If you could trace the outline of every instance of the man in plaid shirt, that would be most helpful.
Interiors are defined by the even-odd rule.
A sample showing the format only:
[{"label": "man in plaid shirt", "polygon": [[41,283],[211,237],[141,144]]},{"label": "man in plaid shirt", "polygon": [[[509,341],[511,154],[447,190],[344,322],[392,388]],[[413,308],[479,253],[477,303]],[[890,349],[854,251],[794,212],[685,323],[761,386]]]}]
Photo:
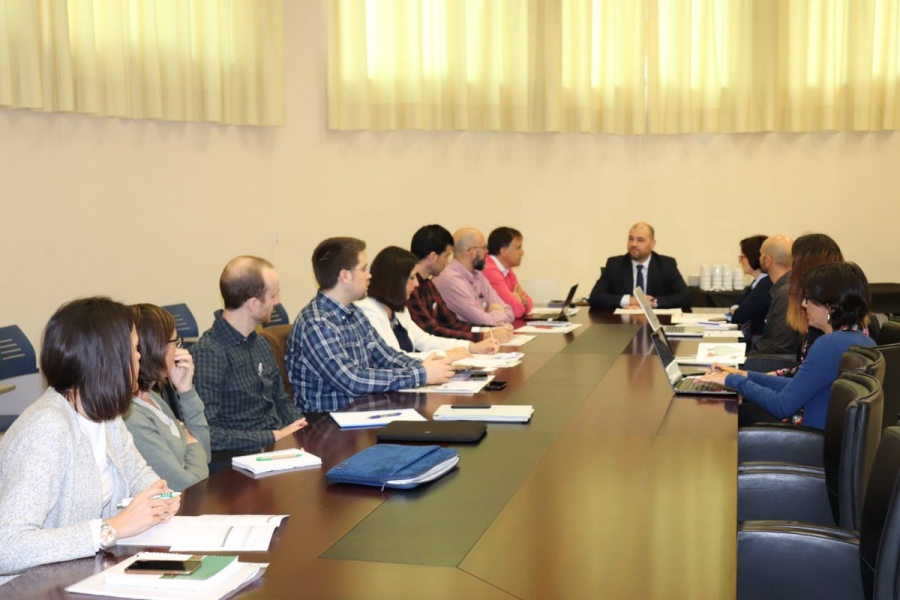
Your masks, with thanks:
[{"label": "man in plaid shirt", "polygon": [[338,410],[354,403],[354,399],[369,394],[393,391],[448,381],[454,374],[449,358],[431,358],[421,361],[391,348],[373,328],[365,315],[353,302],[366,296],[371,275],[368,271],[364,242],[354,238],[340,237],[326,239],[314,250],[312,263],[319,290],[315,298],[303,309],[295,322],[287,345],[286,364],[297,405],[301,410],[311,412],[328,412]]},{"label": "man in plaid shirt", "polygon": [[411,316],[418,326],[430,334],[443,337],[480,341],[484,336],[486,331],[490,329],[494,338],[501,343],[511,339],[513,331],[511,324],[492,328],[476,327],[459,319],[453,311],[446,305],[432,279],[441,273],[451,259],[454,240],[449,231],[440,225],[433,224],[422,227],[414,234],[411,244],[411,250],[419,259],[417,266],[418,287],[413,291],[407,303],[407,308]]}]

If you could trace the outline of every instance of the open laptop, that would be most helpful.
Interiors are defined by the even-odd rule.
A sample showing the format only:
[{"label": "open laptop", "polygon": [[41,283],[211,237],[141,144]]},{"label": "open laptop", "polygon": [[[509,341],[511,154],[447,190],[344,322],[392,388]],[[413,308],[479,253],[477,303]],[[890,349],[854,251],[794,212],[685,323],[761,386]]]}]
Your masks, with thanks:
[{"label": "open laptop", "polygon": [[675,394],[688,395],[723,396],[732,396],[736,394],[734,390],[706,382],[698,381],[696,377],[686,377],[676,361],[675,354],[671,347],[662,330],[658,329],[651,332],[651,339],[663,366],[670,384]]},{"label": "open laptop", "polygon": [[705,328],[697,326],[686,326],[674,325],[662,326],[649,300],[644,292],[640,287],[635,287],[633,293],[652,328],[654,332],[661,328],[668,334],[674,337],[703,337],[705,332]]},{"label": "open laptop", "polygon": [[526,321],[560,321],[567,322],[568,318],[566,312],[570,307],[578,287],[578,284],[574,284],[570,289],[558,315],[536,314],[527,314],[522,317]]}]

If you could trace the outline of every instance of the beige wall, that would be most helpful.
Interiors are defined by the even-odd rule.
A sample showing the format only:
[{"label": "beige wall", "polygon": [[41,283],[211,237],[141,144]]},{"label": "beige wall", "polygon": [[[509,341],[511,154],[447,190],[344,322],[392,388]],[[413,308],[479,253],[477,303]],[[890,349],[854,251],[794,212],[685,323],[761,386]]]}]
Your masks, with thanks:
[{"label": "beige wall", "polygon": [[798,235],[816,229],[833,235],[849,258],[860,263],[873,281],[900,281],[893,245],[895,224],[900,222],[900,133],[783,135],[779,134],[615,137],[586,135],[398,132],[380,134],[335,132],[326,130],[325,1],[286,2],[287,127],[274,129],[145,122],[0,109],[0,172],[2,176],[0,255],[0,325],[18,323],[37,346],[45,320],[61,302],[82,295],[105,293],[126,302],[189,303],[204,330],[219,304],[217,277],[227,258],[240,253],[256,253],[274,261],[282,276],[283,300],[293,317],[315,292],[308,258],[315,243],[330,235],[354,235],[368,240],[371,256],[387,244],[406,245],[417,226],[437,221],[451,229],[472,224],[487,231],[504,223],[524,230],[526,254],[520,278],[555,278],[561,287],[577,281],[586,295],[607,255],[623,252],[628,225],[643,218],[657,226],[658,251],[678,257],[684,276],[698,272],[701,263],[736,263],[738,239],[754,233]]}]

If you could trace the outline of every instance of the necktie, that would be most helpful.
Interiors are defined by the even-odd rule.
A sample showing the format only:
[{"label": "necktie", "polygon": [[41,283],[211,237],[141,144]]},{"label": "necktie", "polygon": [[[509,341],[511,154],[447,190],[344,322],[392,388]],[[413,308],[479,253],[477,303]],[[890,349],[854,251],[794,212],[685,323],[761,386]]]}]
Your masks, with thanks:
[{"label": "necktie", "polygon": [[644,281],[643,272],[643,265],[636,265],[637,272],[636,287],[640,288],[646,292]]}]

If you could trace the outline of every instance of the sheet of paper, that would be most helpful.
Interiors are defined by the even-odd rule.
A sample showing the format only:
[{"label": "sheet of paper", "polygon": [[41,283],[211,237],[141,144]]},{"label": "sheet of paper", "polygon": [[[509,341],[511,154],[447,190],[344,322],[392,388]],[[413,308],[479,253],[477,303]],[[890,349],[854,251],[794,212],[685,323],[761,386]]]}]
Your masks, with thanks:
[{"label": "sheet of paper", "polygon": [[119,546],[150,546],[169,547],[174,551],[208,552],[223,551],[266,551],[276,528],[287,515],[204,515],[191,517],[187,516],[175,516],[169,522],[161,523],[138,535],[117,540]]},{"label": "sheet of paper", "polygon": [[[533,307],[529,314],[552,317],[558,315],[560,312],[560,308],[548,307]],[[565,314],[568,316],[575,316],[579,311],[579,307],[566,309]]]},{"label": "sheet of paper", "polygon": [[415,410],[411,408],[405,409],[387,409],[355,412],[343,411],[330,413],[332,419],[336,421],[341,428],[356,428],[379,427],[386,425],[393,421],[424,421],[428,420]]},{"label": "sheet of paper", "polygon": [[495,377],[489,376],[482,379],[455,379],[443,384],[428,385],[417,388],[403,389],[398,391],[409,393],[432,393],[458,395],[472,395],[481,391]]},{"label": "sheet of paper", "polygon": [[727,324],[724,314],[724,308],[722,312],[714,313],[682,313],[678,315],[673,315],[671,319],[671,324],[696,324],[700,322],[712,322],[724,324]]},{"label": "sheet of paper", "polygon": [[554,333],[561,334],[569,333],[580,327],[583,324],[577,323],[570,323],[564,326],[532,325],[525,325],[515,330],[515,333],[520,334]]},{"label": "sheet of paper", "polygon": [[[634,308],[617,308],[613,313],[617,315],[644,315],[643,311],[639,306]],[[658,315],[678,315],[682,314],[682,310],[677,308],[659,309],[657,308],[653,311]]]},{"label": "sheet of paper", "polygon": [[514,335],[509,341],[501,343],[501,346],[517,347],[525,344],[531,341],[538,336],[532,335]]},{"label": "sheet of paper", "polygon": [[480,369],[488,369],[505,368],[515,366],[519,364],[524,356],[522,352],[501,352],[491,355],[475,355],[471,357],[457,360],[453,364],[454,366]]}]

